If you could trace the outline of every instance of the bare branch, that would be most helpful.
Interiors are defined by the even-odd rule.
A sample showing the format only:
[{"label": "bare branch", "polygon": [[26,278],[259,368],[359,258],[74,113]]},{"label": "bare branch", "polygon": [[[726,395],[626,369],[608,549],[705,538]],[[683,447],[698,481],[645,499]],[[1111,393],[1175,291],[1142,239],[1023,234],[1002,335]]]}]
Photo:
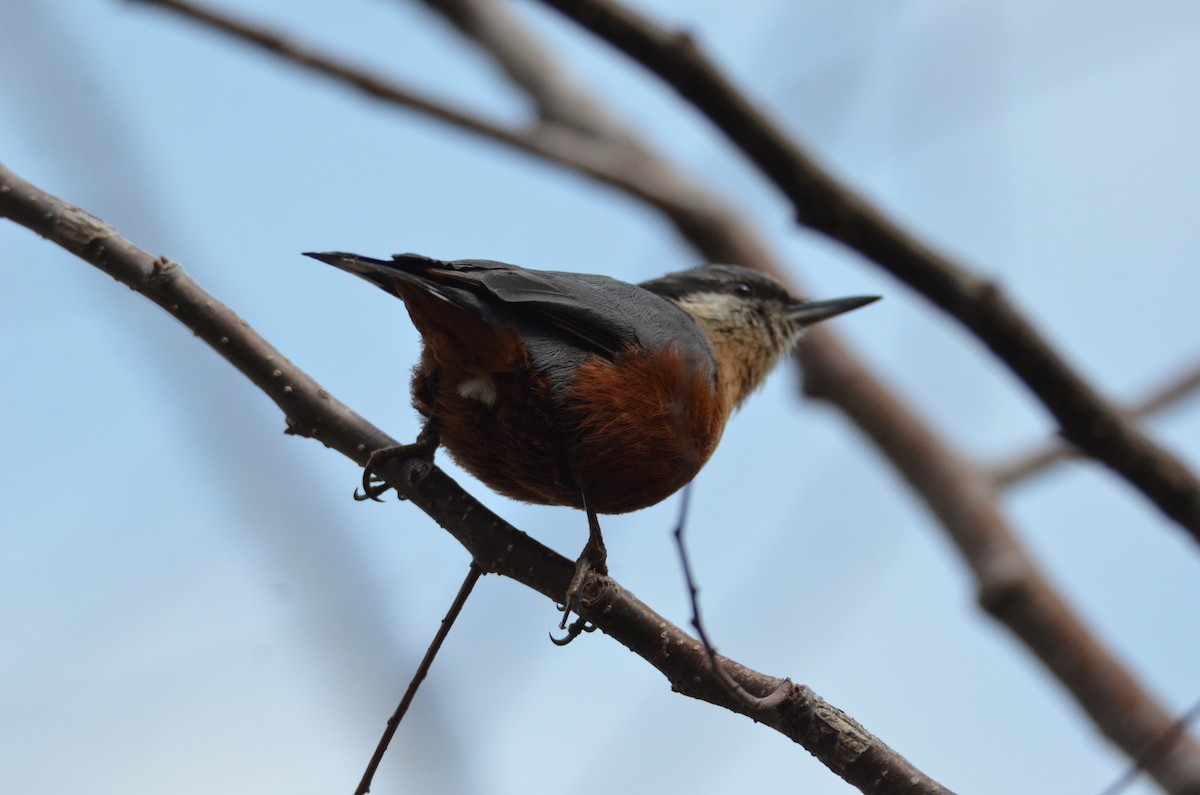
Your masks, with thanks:
[{"label": "bare branch", "polygon": [[516,17],[508,4],[491,0],[421,0],[446,18],[464,35],[477,43],[509,78],[529,96],[542,120],[573,129],[590,137],[610,139],[614,143],[628,142],[628,131],[570,77]]},{"label": "bare branch", "polygon": [[[289,433],[311,437],[363,465],[372,451],[396,442],[342,404],[188,276],[178,264],[140,249],[99,219],[36,188],[0,165],[0,215],[28,228],[88,262],[165,309],[263,390],[285,412]],[[770,711],[754,711],[711,678],[704,646],[643,604],[611,578],[592,576],[585,585],[578,611],[598,628],[639,655],[664,674],[676,691],[749,716],[799,743],[841,777],[869,794],[949,793],[840,711],[802,686],[793,685],[787,698]],[[483,571],[506,575],[555,601],[565,592],[574,568],[570,561],[513,527],[469,495],[441,470],[418,458],[389,460],[378,471],[399,493],[429,515],[462,544]],[[721,663],[747,691],[761,695],[774,691],[784,680],[761,674],[722,656]]]},{"label": "bare branch", "polygon": [[[998,496],[990,479],[951,448],[894,395],[871,397],[870,393],[885,390],[872,374],[835,350],[814,357],[810,341],[799,349],[806,373],[806,391],[812,396],[836,401],[891,460],[942,523],[975,577],[978,602],[987,612],[1010,629],[1075,698],[1103,734],[1132,758],[1173,726],[1175,718],[1095,636],[1058,593],[1021,544],[998,507]],[[1185,795],[1200,792],[1200,744],[1186,734],[1146,768],[1165,791]],[[824,344],[836,348],[838,343],[827,339]]]},{"label": "bare branch", "polygon": [[[184,0],[138,0],[146,5],[155,6],[170,10],[270,52],[321,75],[349,84],[367,95],[423,114],[493,140],[521,149],[530,146],[525,135],[479,116],[456,108],[447,103],[343,61],[318,52],[275,32]],[[544,153],[534,150],[535,155]]]},{"label": "bare branch", "polygon": [[[1080,457],[1078,449],[1058,439],[1050,439],[1032,450],[1015,456],[987,468],[991,477],[998,488],[1008,488],[1054,465]],[[1200,391],[1200,362],[1196,362],[1172,379],[1155,390],[1136,404],[1124,411],[1131,421],[1140,421],[1178,403]]]},{"label": "bare branch", "polygon": [[369,791],[375,775],[389,745],[423,681],[426,677],[436,656],[479,579],[483,572],[473,561],[469,567],[468,572],[447,613],[441,622],[433,639],[392,716],[388,720],[384,731],[355,791],[355,795],[366,795]]},{"label": "bare branch", "polygon": [[1180,716],[1165,734],[1157,738],[1138,754],[1129,768],[1100,795],[1118,795],[1134,783],[1140,772],[1162,753],[1170,749],[1175,740],[1187,731],[1189,724],[1200,718],[1200,702],[1197,702]]},{"label": "bare branch", "polygon": [[650,69],[711,119],[793,203],[798,221],[854,249],[887,270],[970,329],[1029,387],[1061,425],[1065,438],[1125,478],[1200,542],[1200,483],[1181,460],[1152,441],[1110,405],[1044,340],[994,283],[983,280],[916,239],[859,196],[833,178],[741,94],[709,60],[688,35],[667,30],[611,0],[541,0]]},{"label": "bare branch", "polygon": [[783,271],[772,260],[754,232],[730,207],[698,183],[683,176],[643,147],[633,145],[630,131],[615,133],[611,139],[599,139],[555,123],[544,123],[526,130],[512,129],[447,104],[359,67],[320,53],[276,33],[184,0],[139,0],[144,3],[174,11],[301,66],[351,86],[389,104],[413,110],[587,176],[636,197],[663,213],[709,262],[738,262],[783,276]]}]

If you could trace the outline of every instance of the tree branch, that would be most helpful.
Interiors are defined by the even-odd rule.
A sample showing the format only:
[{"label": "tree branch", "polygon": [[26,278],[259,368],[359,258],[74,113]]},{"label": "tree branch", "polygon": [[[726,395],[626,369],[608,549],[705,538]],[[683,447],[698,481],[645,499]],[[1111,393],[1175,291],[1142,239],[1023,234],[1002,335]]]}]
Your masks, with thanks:
[{"label": "tree branch", "polygon": [[366,795],[369,791],[375,775],[392,740],[443,644],[483,572],[473,560],[467,574],[446,615],[440,623],[435,635],[392,716],[388,720],[384,731],[353,795]]},{"label": "tree branch", "polygon": [[516,17],[509,5],[493,0],[422,0],[481,48],[517,87],[523,90],[533,103],[540,120],[567,127],[592,138],[606,138],[615,143],[629,143],[628,131],[569,76]]},{"label": "tree branch", "polygon": [[997,284],[979,278],[908,234],[863,198],[835,180],[738,91],[711,62],[688,35],[667,30],[611,0],[541,0],[651,70],[707,116],[792,202],[799,222],[842,243],[874,261],[967,327],[1030,388],[1055,418],[1069,441],[1125,478],[1200,542],[1200,482],[1177,457],[1156,444],[1111,406],[1073,370],[1006,298]]},{"label": "tree branch", "polygon": [[[806,373],[806,391],[814,397],[836,401],[891,460],[898,462],[899,471],[942,523],[975,577],[979,605],[1018,637],[1071,694],[1104,735],[1133,759],[1149,744],[1169,732],[1176,719],[1095,636],[1059,594],[1017,538],[998,506],[998,495],[990,479],[955,451],[894,395],[869,398],[871,392],[885,389],[870,372],[831,352],[816,358],[807,344],[799,349]],[[1200,744],[1185,734],[1166,753],[1149,764],[1148,771],[1165,791],[1185,795],[1200,793]]]},{"label": "tree branch", "polygon": [[[88,262],[165,309],[257,385],[285,414],[289,433],[314,438],[362,465],[372,450],[396,444],[387,435],[342,404],[188,276],[178,264],[142,250],[95,217],[44,192],[0,165],[0,215],[28,228]],[[676,691],[746,715],[773,728],[807,749],[837,774],[864,792],[890,795],[949,792],[841,712],[802,686],[793,685],[786,701],[768,712],[754,711],[712,679],[704,646],[646,606],[612,579],[593,576],[585,587],[579,611],[601,630],[645,659],[666,676]],[[378,472],[407,499],[427,513],[463,545],[483,571],[505,575],[556,601],[566,591],[574,564],[505,522],[468,494],[439,469],[418,458],[389,461]],[[759,695],[771,692],[785,680],[756,672],[728,658],[718,658],[744,689]]]},{"label": "tree branch", "polygon": [[783,270],[776,265],[754,233],[728,205],[713,195],[704,186],[684,176],[640,144],[635,145],[629,130],[601,139],[555,122],[537,123],[524,130],[510,128],[452,106],[361,67],[321,53],[274,32],[184,0],[138,0],[145,4],[173,11],[327,77],[350,86],[388,104],[412,110],[592,178],[643,201],[665,215],[682,235],[710,262],[736,262],[769,271],[783,278]]},{"label": "tree branch", "polygon": [[[1079,457],[1078,449],[1058,439],[1050,439],[1034,449],[987,467],[989,474],[998,489],[1008,488],[1056,464]],[[1175,377],[1153,391],[1136,404],[1125,410],[1126,416],[1132,421],[1140,421],[1180,402],[1200,391],[1200,362],[1196,362]]]},{"label": "tree branch", "polygon": [[[531,145],[529,136],[474,114],[458,109],[447,103],[343,61],[323,54],[275,32],[184,0],[136,0],[146,5],[164,8],[206,25],[319,74],[353,86],[368,96],[422,113],[433,118],[493,140],[521,149],[528,149]],[[535,148],[534,154],[544,154]]]}]

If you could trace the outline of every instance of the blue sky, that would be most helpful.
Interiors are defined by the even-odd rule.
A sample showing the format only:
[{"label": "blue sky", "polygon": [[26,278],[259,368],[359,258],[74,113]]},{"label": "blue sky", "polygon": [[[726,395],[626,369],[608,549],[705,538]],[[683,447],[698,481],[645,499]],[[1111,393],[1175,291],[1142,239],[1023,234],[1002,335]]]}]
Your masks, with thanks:
[{"label": "blue sky", "polygon": [[[13,792],[349,791],[467,567],[466,553],[411,505],[353,503],[357,468],[315,442],[284,436],[282,415],[236,372],[155,307],[28,231],[1,223],[0,355],[5,389],[0,424],[0,783]],[[314,248],[488,258],[639,280],[696,263],[666,224],[623,195],[407,112],[395,111],[135,2],[6,0],[0,8],[0,161],[34,183],[97,214],[145,249],[170,256],[342,400],[401,440],[417,433],[406,382],[419,345],[401,305],[379,291],[298,255]],[[1200,201],[1200,6],[1182,3],[954,2],[656,2],[638,5],[693,32],[753,96],[837,173],[928,240],[1001,283],[1086,377],[1117,399],[1132,399],[1195,360]],[[830,408],[796,399],[796,372],[784,367],[731,423],[716,457],[696,482],[690,538],[710,630],[722,651],[758,669],[806,683],[946,785],[967,793],[1099,793],[1125,766],[1040,665],[975,607],[972,585],[943,533],[859,434]],[[551,604],[508,581],[484,577],[384,763],[375,791],[516,792],[851,790],[798,747],[742,718],[675,696],[652,668],[599,635],[558,650],[545,639],[557,617]],[[694,113],[655,81],[534,3],[517,7],[587,85],[680,165],[745,210],[815,296],[881,293],[886,301],[836,321],[839,332],[945,435],[984,462],[1028,447],[1053,430],[1033,399],[959,327],[860,258],[792,226],[788,206]],[[1044,567],[1089,624],[1169,707],[1180,712],[1198,698],[1196,546],[1123,483],[1092,464],[1068,464],[1008,493],[1003,507]],[[241,12],[499,119],[521,119],[524,104],[457,35],[413,3],[236,3]],[[676,502],[604,521],[614,575],[679,625],[689,618],[670,533]],[[519,527],[573,558],[587,533],[581,513],[510,503],[460,475],[467,488]],[[1200,407],[1182,406],[1148,423],[1153,436],[1200,470]]]}]

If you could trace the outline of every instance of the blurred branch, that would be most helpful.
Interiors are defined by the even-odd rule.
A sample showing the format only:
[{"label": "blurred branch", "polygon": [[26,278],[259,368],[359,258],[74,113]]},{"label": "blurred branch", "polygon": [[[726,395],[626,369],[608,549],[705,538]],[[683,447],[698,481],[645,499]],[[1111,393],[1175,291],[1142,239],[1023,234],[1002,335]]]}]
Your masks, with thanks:
[{"label": "blurred branch", "polygon": [[[158,6],[181,14],[320,74],[350,84],[369,96],[411,109],[452,125],[517,148],[525,149],[530,146],[527,136],[481,117],[455,108],[451,105],[412,89],[372,74],[368,71],[315,51],[274,32],[239,20],[234,17],[181,0],[135,0],[146,5]],[[544,154],[535,148],[534,153]]]},{"label": "blurred branch", "polygon": [[[1020,542],[1001,511],[994,483],[979,469],[953,449],[894,395],[871,397],[869,393],[885,389],[870,373],[835,355],[817,357],[801,345],[806,391],[814,397],[835,400],[888,458],[939,519],[975,577],[978,602],[991,615],[1010,629],[1066,688],[1105,736],[1132,758],[1154,740],[1167,734],[1175,718],[1091,631],[1062,598]],[[1165,792],[1190,795],[1200,792],[1200,745],[1186,733],[1162,756],[1146,767]]]},{"label": "blurred branch", "polygon": [[[1058,439],[1052,439],[1031,450],[988,467],[989,474],[998,488],[1007,488],[1056,464],[1079,457],[1078,449]],[[1200,391],[1200,361],[1197,361],[1124,412],[1131,421],[1139,421],[1176,404]]]},{"label": "blurred branch", "polygon": [[[974,574],[980,605],[1014,634],[1060,680],[1105,736],[1131,757],[1170,727],[1174,718],[1077,617],[1030,558],[999,511],[991,483],[883,385],[828,328],[813,329],[797,352],[809,394],[833,402],[868,435],[939,519]],[[602,143],[558,127],[553,130],[565,144],[553,152],[539,151],[515,133],[507,143],[630,193],[670,219],[680,233],[710,262],[734,262],[766,271],[787,280],[785,270],[762,242],[750,223],[702,184],[688,178],[627,130]],[[1186,736],[1149,771],[1168,792],[1187,793],[1200,786],[1200,746]],[[499,36],[480,33],[472,38],[485,47]],[[239,24],[223,21],[215,27],[238,35]],[[330,76],[358,84],[356,75],[327,71]],[[151,0],[177,10],[188,7],[176,0]],[[472,24],[483,25],[495,17],[480,15]],[[256,44],[263,36],[255,32],[245,38]],[[563,66],[555,64],[549,71],[561,75]],[[593,98],[575,107],[601,104]],[[289,58],[286,48],[275,52]]]},{"label": "blurred branch", "polygon": [[1200,482],[1176,456],[1161,448],[1111,406],[1056,352],[1006,298],[998,285],[978,277],[917,240],[858,195],[834,179],[756,107],[712,63],[687,34],[666,29],[611,0],[542,0],[658,75],[720,128],[792,202],[799,222],[842,243],[874,261],[970,329],[1031,389],[1060,424],[1066,439],[1125,478],[1200,542]]},{"label": "blurred branch", "polygon": [[754,232],[741,222],[734,211],[700,184],[683,176],[642,146],[634,146],[629,133],[612,135],[605,140],[556,123],[536,123],[525,130],[510,128],[456,108],[355,65],[322,54],[271,31],[183,0],[138,0],[143,3],[179,13],[306,68],[349,85],[387,103],[415,111],[592,178],[642,200],[659,210],[675,225],[680,234],[712,262],[739,262],[783,275],[771,260]]},{"label": "blurred branch", "polygon": [[[289,433],[311,437],[363,465],[372,451],[396,442],[342,404],[188,276],[178,264],[142,250],[95,217],[36,188],[0,165],[0,215],[28,228],[88,262],[166,310],[258,386],[285,414]],[[787,699],[769,711],[753,710],[713,679],[704,646],[651,610],[612,579],[594,576],[586,583],[579,610],[584,617],[662,672],[677,691],[751,717],[803,746],[845,780],[867,793],[949,793],[839,710],[823,701],[806,687],[791,684]],[[566,591],[574,564],[516,529],[467,494],[441,470],[418,458],[391,461],[378,472],[404,496],[460,541],[483,571],[505,575],[556,601]],[[773,691],[787,681],[754,671],[727,658],[718,659],[743,688],[760,696]]]},{"label": "blurred branch", "polygon": [[1170,749],[1174,741],[1185,732],[1190,724],[1200,718],[1200,702],[1197,702],[1180,716],[1164,735],[1157,738],[1138,754],[1129,768],[1111,785],[1103,791],[1100,795],[1118,795],[1134,783],[1140,772],[1146,769],[1148,765],[1162,753]]},{"label": "blurred branch", "polygon": [[464,35],[473,40],[514,83],[524,91],[533,103],[539,117],[546,122],[553,122],[595,138],[607,138],[617,143],[628,143],[627,131],[567,73],[515,16],[509,5],[491,0],[421,0],[428,6],[442,15]]}]

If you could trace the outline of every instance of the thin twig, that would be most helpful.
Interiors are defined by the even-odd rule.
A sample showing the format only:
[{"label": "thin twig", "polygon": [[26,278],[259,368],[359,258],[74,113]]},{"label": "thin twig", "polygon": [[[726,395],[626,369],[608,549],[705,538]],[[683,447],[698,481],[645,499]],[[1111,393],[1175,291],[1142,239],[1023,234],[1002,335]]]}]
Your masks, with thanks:
[{"label": "thin twig", "polygon": [[386,727],[356,790],[354,795],[366,795],[369,791],[374,776],[392,739],[441,647],[479,578],[483,573],[480,567],[473,560],[467,574],[449,609],[415,673],[394,713],[387,722]]},{"label": "thin twig", "polygon": [[792,686],[790,680],[785,680],[766,696],[756,696],[748,692],[729,673],[718,659],[715,647],[709,638],[702,621],[698,597],[699,593],[685,546],[684,537],[691,497],[691,482],[682,491],[680,512],[674,534],[692,610],[692,623],[705,650],[712,673],[733,696],[742,700],[750,709],[765,710],[778,706],[788,695]]},{"label": "thin twig", "polygon": [[[285,412],[290,433],[314,438],[363,465],[372,450],[395,445],[395,441],[340,403],[186,274],[178,264],[142,250],[95,217],[38,189],[0,165],[0,215],[40,234],[158,304],[243,373]],[[882,795],[932,795],[949,792],[858,724],[802,686],[794,686],[782,704],[770,712],[751,711],[720,687],[707,686],[708,657],[699,643],[634,597],[610,577],[596,577],[586,586],[578,608],[601,630],[661,671],[675,690],[756,719],[795,741],[860,791]],[[378,473],[460,542],[483,570],[511,578],[555,601],[565,592],[574,569],[572,562],[508,524],[464,491],[442,471],[421,458],[389,460]],[[766,693],[783,682],[723,658],[724,665],[737,671],[737,678]],[[862,750],[847,756],[845,748]]]},{"label": "thin twig", "polygon": [[[1008,488],[1054,465],[1081,456],[1077,448],[1059,439],[1051,439],[1029,451],[988,467],[989,474],[999,489]],[[1200,360],[1152,392],[1136,404],[1124,411],[1131,420],[1139,421],[1168,408],[1178,403],[1200,391]]]},{"label": "thin twig", "polygon": [[791,200],[799,222],[838,241],[875,262],[967,327],[1030,388],[1060,424],[1067,439],[1120,474],[1200,543],[1200,482],[1180,459],[1158,445],[1112,407],[1063,358],[1005,296],[998,285],[978,277],[912,236],[863,198],[835,180],[748,99],[719,71],[688,34],[668,30],[612,0],[541,0],[652,71],[708,117]]},{"label": "thin twig", "polygon": [[1150,742],[1144,750],[1136,758],[1131,766],[1111,785],[1103,791],[1100,795],[1117,795],[1133,783],[1141,771],[1146,769],[1169,750],[1174,743],[1184,736],[1188,726],[1200,717],[1200,701],[1197,701],[1190,709],[1185,712],[1161,735]]}]

